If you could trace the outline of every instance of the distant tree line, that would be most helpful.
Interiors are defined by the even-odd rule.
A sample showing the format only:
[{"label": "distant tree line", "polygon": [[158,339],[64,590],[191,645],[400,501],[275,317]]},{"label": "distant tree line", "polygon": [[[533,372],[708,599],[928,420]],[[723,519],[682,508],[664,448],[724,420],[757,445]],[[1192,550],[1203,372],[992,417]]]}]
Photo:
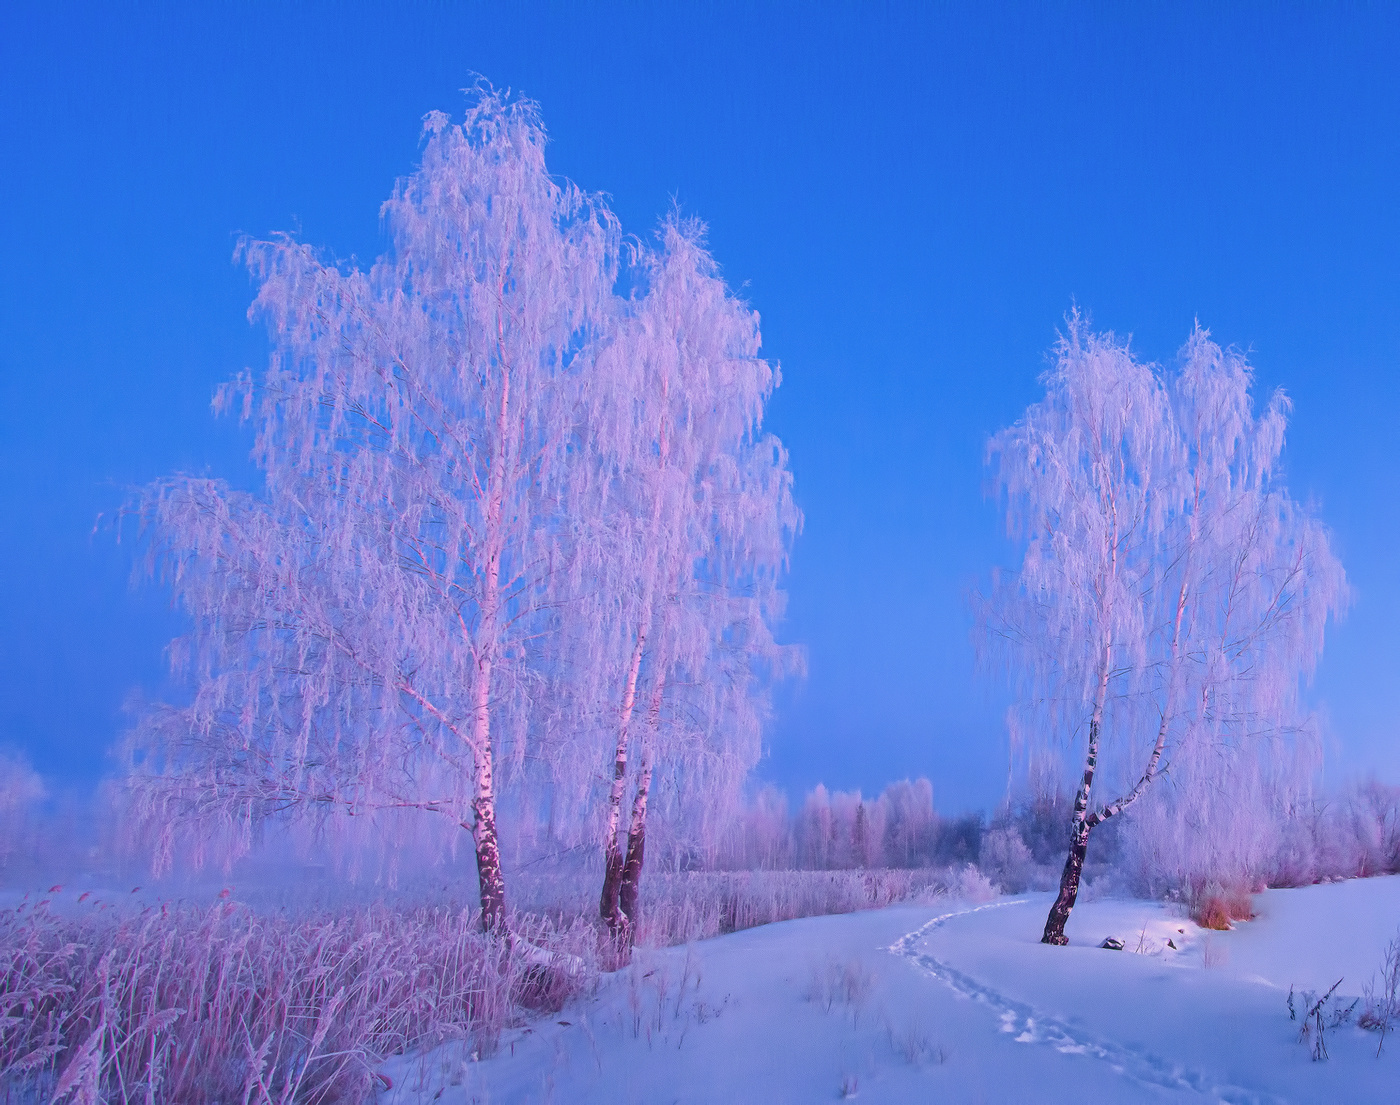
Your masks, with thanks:
[{"label": "distant tree line", "polygon": [[[679,852],[668,862],[681,869],[830,870],[975,866],[1008,893],[1057,887],[1074,797],[1065,791],[1030,794],[991,813],[939,814],[929,779],[893,783],[874,799],[817,785],[795,808],[777,788],[764,787],[736,811],[712,853]],[[1253,833],[1246,839],[1162,831],[1177,815],[1169,797],[1152,796],[1103,829],[1095,852],[1085,867],[1086,878],[1107,879],[1115,890],[1147,896],[1184,895],[1209,883],[1254,890],[1400,872],[1400,787],[1372,779],[1278,809],[1265,817],[1249,810]]]}]

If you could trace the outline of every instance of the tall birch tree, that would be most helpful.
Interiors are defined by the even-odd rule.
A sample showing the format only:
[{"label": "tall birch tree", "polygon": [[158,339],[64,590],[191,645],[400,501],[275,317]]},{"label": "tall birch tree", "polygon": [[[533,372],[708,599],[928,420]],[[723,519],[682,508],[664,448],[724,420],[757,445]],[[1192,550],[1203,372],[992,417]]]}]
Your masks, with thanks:
[{"label": "tall birch tree", "polygon": [[[659,767],[675,796],[704,794],[703,807],[723,807],[757,759],[768,679],[791,665],[793,658],[771,635],[784,601],[778,583],[800,517],[793,503],[785,450],[761,429],[764,406],[780,377],[761,356],[757,314],[730,295],[703,243],[703,226],[675,215],[664,222],[656,246],[639,252],[636,273],[640,288],[626,322],[598,361],[609,391],[594,433],[606,534],[597,547],[603,561],[591,575],[597,609],[591,623],[604,627],[608,648],[592,638],[588,683],[602,692],[605,745],[609,750],[603,831],[605,871],[599,914],[615,936],[634,932],[652,792]],[[630,815],[623,814],[630,784]]]},{"label": "tall birch tree", "polygon": [[479,91],[460,125],[438,112],[427,116],[422,165],[398,184],[383,210],[392,248],[367,271],[336,267],[290,239],[247,243],[243,250],[261,286],[253,311],[267,321],[274,351],[265,375],[241,378],[219,395],[257,427],[254,453],[266,486],[258,495],[237,493],[219,482],[178,477],[148,488],[137,508],[149,525],[149,567],[169,579],[194,628],[176,650],[195,680],[192,705],[149,713],[136,733],[136,789],[147,813],[167,824],[218,817],[244,834],[262,816],[372,815],[399,808],[432,813],[471,832],[484,927],[505,925],[506,903],[495,814],[501,764],[522,757],[539,686],[538,641],[556,624],[575,518],[596,351],[614,320],[619,229],[604,203],[547,174],[545,136],[533,104],[509,101],[489,90]]},{"label": "tall birch tree", "polygon": [[[982,617],[990,641],[1005,647],[1023,697],[1018,730],[1043,751],[1056,746],[1078,751],[1077,777],[1065,868],[1041,939],[1066,944],[1064,928],[1077,896],[1091,830],[1129,807],[1167,771],[1174,758],[1228,765],[1231,754],[1258,756],[1303,727],[1299,687],[1321,653],[1325,624],[1345,603],[1346,581],[1321,524],[1288,494],[1277,474],[1288,404],[1280,393],[1256,416],[1250,396],[1252,374],[1242,355],[1221,350],[1199,327],[1183,350],[1180,370],[1167,376],[1139,360],[1111,334],[1090,334],[1076,313],[1057,347],[1055,365],[1045,374],[1046,397],[990,443],[989,454],[1007,501],[1010,530],[1026,542],[1020,569],[996,584]],[[1108,801],[1099,800],[1095,785],[1100,775],[1119,788]],[[1229,787],[1228,773],[1210,784]]]}]

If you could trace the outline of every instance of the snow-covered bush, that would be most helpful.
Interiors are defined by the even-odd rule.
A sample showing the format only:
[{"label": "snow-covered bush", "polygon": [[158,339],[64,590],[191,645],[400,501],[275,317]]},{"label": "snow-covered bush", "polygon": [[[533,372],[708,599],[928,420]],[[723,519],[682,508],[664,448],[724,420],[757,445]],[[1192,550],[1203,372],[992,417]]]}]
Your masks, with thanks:
[{"label": "snow-covered bush", "polygon": [[[1247,888],[1267,876],[1281,843],[1280,822],[1275,812],[1279,800],[1265,788],[1254,763],[1204,766],[1194,763],[1195,753],[1216,760],[1216,749],[1187,749],[1168,783],[1144,796],[1121,831],[1124,868],[1132,873],[1140,892],[1156,897],[1175,891],[1183,895],[1198,895],[1207,884]],[[1211,786],[1210,778],[1229,778],[1229,785]]]},{"label": "snow-covered bush", "polygon": [[955,869],[947,890],[951,896],[964,902],[979,903],[990,901],[998,896],[998,889],[974,864],[967,864],[959,868]]},{"label": "snow-covered bush", "polygon": [[1031,886],[1036,866],[1030,851],[1015,826],[1005,825],[990,830],[982,839],[980,851],[981,859],[981,870],[1005,892],[1014,894],[1023,892]]},{"label": "snow-covered bush", "polygon": [[1031,797],[1005,812],[1003,819],[1013,823],[1036,864],[1057,867],[1063,863],[1072,798],[1067,793],[1041,788]]},{"label": "snow-covered bush", "polygon": [[1262,881],[1271,886],[1299,886],[1342,878],[1363,877],[1400,872],[1400,788],[1370,780],[1324,796],[1309,796],[1291,803],[1282,803],[1267,815],[1273,831],[1273,850],[1261,867]]},{"label": "snow-covered bush", "polygon": [[1358,875],[1365,876],[1400,872],[1400,786],[1389,786],[1372,779],[1356,788],[1347,807],[1357,846]]}]

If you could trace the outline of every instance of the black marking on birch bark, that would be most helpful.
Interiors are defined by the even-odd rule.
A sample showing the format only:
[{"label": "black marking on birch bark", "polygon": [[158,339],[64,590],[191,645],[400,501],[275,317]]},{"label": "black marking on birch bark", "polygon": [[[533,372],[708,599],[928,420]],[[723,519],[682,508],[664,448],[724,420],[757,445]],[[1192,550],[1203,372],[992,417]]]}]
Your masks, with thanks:
[{"label": "black marking on birch bark", "polygon": [[1097,718],[1090,722],[1089,741],[1084,773],[1076,798],[1072,817],[1070,846],[1063,871],[1057,896],[1048,914],[1041,943],[1062,946],[1069,944],[1064,929],[1077,898],[1091,825],[1087,813],[1095,769],[1100,728]]},{"label": "black marking on birch bark", "polygon": [[611,935],[616,938],[621,936],[626,922],[621,910],[619,898],[625,860],[622,852],[617,848],[615,839],[613,845],[608,848],[605,858],[605,872],[599,908],[601,917]]},{"label": "black marking on birch bark", "polygon": [[482,928],[487,932],[504,932],[506,928],[506,905],[504,879],[501,868],[494,813],[494,804],[490,797],[479,797],[472,802],[475,818],[472,827],[478,870]]},{"label": "black marking on birch bark", "polygon": [[[625,937],[628,920],[619,899],[625,862],[619,834],[620,810],[626,775],[628,742],[635,701],[637,680],[647,635],[644,623],[639,629],[630,662],[619,715],[618,739],[615,754],[614,775],[609,797],[605,854],[605,872],[599,907],[600,916],[613,940],[621,942]],[[644,605],[650,609],[650,588]]]},{"label": "black marking on birch bark", "polygon": [[640,883],[644,863],[647,809],[652,769],[650,747],[643,750],[643,762],[629,828],[627,850],[619,892],[619,905],[626,919],[626,937],[629,947],[634,940],[640,918],[639,911]]}]

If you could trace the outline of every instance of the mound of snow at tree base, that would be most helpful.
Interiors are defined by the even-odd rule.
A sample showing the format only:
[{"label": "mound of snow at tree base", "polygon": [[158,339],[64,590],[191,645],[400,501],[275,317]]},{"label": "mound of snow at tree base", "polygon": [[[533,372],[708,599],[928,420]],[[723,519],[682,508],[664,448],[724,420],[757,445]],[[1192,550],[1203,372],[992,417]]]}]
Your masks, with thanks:
[{"label": "mound of snow at tree base", "polygon": [[[1069,948],[1038,944],[1050,896],[1034,895],[972,906],[948,902],[776,924],[682,948],[640,953],[633,967],[605,978],[595,994],[544,1020],[506,1032],[495,1056],[474,1062],[466,1045],[391,1061],[382,1070],[395,1084],[381,1102],[495,1103],[810,1102],[852,1097],[879,1102],[1126,1102],[1149,1101],[1325,1102],[1394,1100],[1400,1088],[1400,1036],[1376,1059],[1377,1036],[1349,1024],[1327,1032],[1330,1061],[1313,1062],[1286,1010],[1288,988],[1324,989],[1341,976],[1346,1003],[1363,992],[1400,920],[1400,876],[1268,892],[1255,897],[1258,918],[1225,933],[1206,933],[1159,903],[1113,900],[1080,903],[1068,924]],[[1096,947],[1107,935],[1125,941],[1122,953]]]}]

